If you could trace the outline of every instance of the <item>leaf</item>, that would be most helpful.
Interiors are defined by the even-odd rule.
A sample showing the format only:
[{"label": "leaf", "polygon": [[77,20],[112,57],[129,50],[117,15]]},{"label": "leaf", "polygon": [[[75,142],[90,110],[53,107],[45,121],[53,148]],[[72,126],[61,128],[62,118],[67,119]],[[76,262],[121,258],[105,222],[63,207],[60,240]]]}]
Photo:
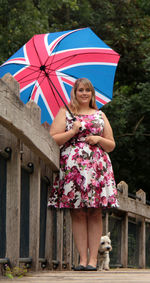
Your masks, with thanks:
[{"label": "leaf", "polygon": [[13,279],[14,278],[12,274],[11,273],[7,273],[5,274],[6,276],[7,277],[11,279]]}]

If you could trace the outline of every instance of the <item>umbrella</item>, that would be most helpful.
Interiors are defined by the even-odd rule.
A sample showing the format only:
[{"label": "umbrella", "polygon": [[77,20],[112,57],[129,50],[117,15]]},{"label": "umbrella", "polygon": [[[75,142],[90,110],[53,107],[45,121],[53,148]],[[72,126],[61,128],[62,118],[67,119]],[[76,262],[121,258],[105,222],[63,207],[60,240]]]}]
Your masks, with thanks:
[{"label": "umbrella", "polygon": [[41,108],[41,123],[46,121],[50,124],[61,106],[65,104],[68,110],[67,104],[70,102],[70,93],[76,79],[84,77],[88,78],[92,83],[96,92],[96,101],[98,108],[100,108],[112,99],[114,79],[117,65],[120,57],[118,53],[117,53],[108,46],[89,28],[82,28],[82,29],[35,35],[21,48],[4,63],[0,68],[0,77],[9,72],[20,83],[20,98],[25,104],[31,99],[35,101]]}]

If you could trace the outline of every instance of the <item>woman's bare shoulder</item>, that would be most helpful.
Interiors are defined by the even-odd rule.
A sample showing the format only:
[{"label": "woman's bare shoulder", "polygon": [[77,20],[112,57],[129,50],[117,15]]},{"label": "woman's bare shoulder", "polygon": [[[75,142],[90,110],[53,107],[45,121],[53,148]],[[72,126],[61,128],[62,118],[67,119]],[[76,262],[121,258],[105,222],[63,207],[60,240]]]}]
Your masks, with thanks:
[{"label": "woman's bare shoulder", "polygon": [[61,115],[64,116],[66,115],[66,109],[63,107],[61,107],[58,112],[56,116],[60,115],[59,116]]},{"label": "woman's bare shoulder", "polygon": [[66,112],[65,108],[61,107],[63,108],[60,108],[55,118],[54,119],[52,124],[50,128],[50,133],[53,137],[53,135],[59,133],[63,131],[65,131],[66,123]]},{"label": "woman's bare shoulder", "polygon": [[105,122],[107,121],[108,123],[109,121],[106,115],[103,111],[101,111],[102,117]]},{"label": "woman's bare shoulder", "polygon": [[102,117],[105,118],[106,117],[105,113],[101,110],[100,110]]}]

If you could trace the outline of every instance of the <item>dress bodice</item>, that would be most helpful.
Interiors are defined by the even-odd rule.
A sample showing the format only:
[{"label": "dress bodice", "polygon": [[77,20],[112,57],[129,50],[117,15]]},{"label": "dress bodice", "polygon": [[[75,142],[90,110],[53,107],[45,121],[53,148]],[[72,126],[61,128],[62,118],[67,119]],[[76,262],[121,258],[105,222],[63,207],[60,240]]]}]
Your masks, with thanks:
[{"label": "dress bodice", "polygon": [[[85,137],[86,137],[89,135],[100,135],[100,137],[103,133],[104,125],[104,121],[102,117],[102,112],[101,110],[97,110],[94,114],[86,115],[79,115],[75,116],[77,120],[78,120],[81,122],[82,128],[74,137],[73,139],[80,141],[83,141]],[[70,114],[66,110],[66,131],[70,130],[72,127],[74,122]]]}]

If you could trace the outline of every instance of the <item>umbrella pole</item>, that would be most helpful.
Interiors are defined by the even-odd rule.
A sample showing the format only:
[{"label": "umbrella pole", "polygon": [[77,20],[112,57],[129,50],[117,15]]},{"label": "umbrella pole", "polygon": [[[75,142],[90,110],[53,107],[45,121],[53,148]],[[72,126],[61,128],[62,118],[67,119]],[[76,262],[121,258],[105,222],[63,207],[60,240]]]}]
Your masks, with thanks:
[{"label": "umbrella pole", "polygon": [[53,83],[50,79],[47,73],[46,74],[46,75],[50,84],[52,84],[53,87],[59,96],[65,106],[67,110],[70,114],[73,119],[74,122],[76,119],[75,117],[67,105],[64,100],[61,96],[57,89]]}]

